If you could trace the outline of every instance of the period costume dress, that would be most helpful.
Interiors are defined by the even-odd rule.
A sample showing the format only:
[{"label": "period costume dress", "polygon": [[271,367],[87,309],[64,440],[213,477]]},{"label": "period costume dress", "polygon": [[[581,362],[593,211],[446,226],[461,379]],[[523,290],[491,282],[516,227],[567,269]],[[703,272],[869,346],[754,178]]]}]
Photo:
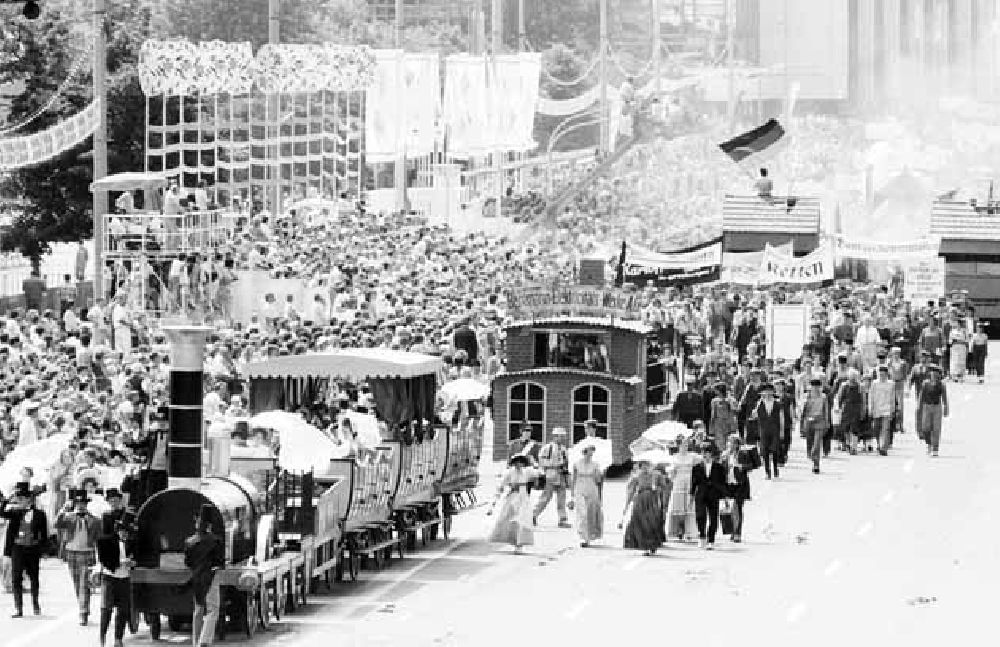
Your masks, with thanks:
[{"label": "period costume dress", "polygon": [[693,465],[701,460],[697,455],[688,453],[677,453],[673,458],[670,475],[672,486],[667,511],[667,536],[681,539],[694,536],[696,532],[695,512],[693,499],[690,494],[690,487]]},{"label": "period costume dress", "polygon": [[950,338],[950,368],[949,373],[952,378],[960,380],[964,378],[967,366],[968,340],[965,330],[957,326],[951,329]]},{"label": "period costume dress", "polygon": [[538,475],[536,471],[529,468],[510,468],[503,477],[501,488],[506,490],[499,513],[488,539],[492,543],[510,544],[516,547],[533,544],[532,513],[530,490]]},{"label": "period costume dress", "polygon": [[599,464],[593,461],[581,460],[574,465],[574,477],[573,498],[576,515],[576,527],[582,542],[588,543],[603,536],[603,519],[602,500],[600,484],[603,478],[603,470]]},{"label": "period costume dress", "polygon": [[665,479],[657,472],[651,470],[636,472],[628,482],[626,505],[631,507],[631,513],[628,517],[624,537],[624,548],[647,551],[655,551],[666,542],[663,502],[661,493],[665,488]]}]

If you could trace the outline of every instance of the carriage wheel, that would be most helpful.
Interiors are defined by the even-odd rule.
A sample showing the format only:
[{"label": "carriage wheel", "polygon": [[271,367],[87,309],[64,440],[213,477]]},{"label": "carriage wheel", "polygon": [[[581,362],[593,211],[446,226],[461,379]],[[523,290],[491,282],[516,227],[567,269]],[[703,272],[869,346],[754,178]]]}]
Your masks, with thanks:
[{"label": "carriage wheel", "polygon": [[353,550],[350,550],[348,558],[348,576],[352,582],[357,582],[361,564],[361,555]]},{"label": "carriage wheel", "polygon": [[162,629],[161,620],[159,614],[149,613],[145,615],[146,623],[150,630],[150,635],[153,640],[159,640],[162,633]]},{"label": "carriage wheel", "polygon": [[286,612],[291,613],[295,611],[297,606],[296,601],[296,592],[293,588],[292,583],[292,576],[290,573],[283,582],[285,591],[284,595]]},{"label": "carriage wheel", "polygon": [[241,620],[243,624],[243,628],[248,638],[252,638],[257,632],[259,625],[259,600],[258,596],[251,592],[242,594],[242,607],[240,611]]},{"label": "carriage wheel", "polygon": [[280,621],[282,612],[283,601],[280,592],[280,584],[279,580],[276,580],[267,586],[274,588],[268,592],[271,595],[272,611],[275,621]]},{"label": "carriage wheel", "polygon": [[257,607],[259,624],[261,629],[266,631],[270,625],[270,606],[269,591],[266,584],[261,586],[259,593],[258,608]]},{"label": "carriage wheel", "polygon": [[299,599],[299,605],[303,607],[307,606],[309,589],[312,584],[312,578],[307,578],[305,572],[305,567],[303,567],[303,571],[301,576],[299,579],[298,593]]}]

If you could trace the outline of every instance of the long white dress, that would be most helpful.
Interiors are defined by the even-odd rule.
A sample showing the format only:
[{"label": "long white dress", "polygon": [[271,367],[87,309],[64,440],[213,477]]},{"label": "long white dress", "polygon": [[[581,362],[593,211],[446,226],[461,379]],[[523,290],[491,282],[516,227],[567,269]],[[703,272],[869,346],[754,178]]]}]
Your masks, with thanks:
[{"label": "long white dress", "polygon": [[537,479],[538,473],[530,468],[509,468],[503,478],[501,486],[506,492],[488,540],[492,543],[508,544],[516,547],[533,544],[533,530],[532,507],[528,487]]},{"label": "long white dress", "polygon": [[668,538],[681,538],[697,536],[697,526],[695,520],[694,502],[690,492],[693,465],[702,460],[697,455],[688,453],[678,454],[673,455],[670,472],[670,479],[672,483],[666,518]]}]

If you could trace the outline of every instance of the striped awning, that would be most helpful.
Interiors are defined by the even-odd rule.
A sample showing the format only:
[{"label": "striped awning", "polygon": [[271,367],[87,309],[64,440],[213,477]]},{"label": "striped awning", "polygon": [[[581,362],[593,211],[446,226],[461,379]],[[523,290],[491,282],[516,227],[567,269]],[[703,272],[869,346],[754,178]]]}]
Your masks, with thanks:
[{"label": "striped awning", "polygon": [[377,348],[338,349],[330,352],[282,356],[248,364],[242,371],[246,378],[320,377],[353,381],[377,378],[410,378],[435,374],[444,366],[442,360],[436,356]]},{"label": "striped awning", "polygon": [[982,240],[987,241],[1000,241],[1000,211],[995,215],[990,215],[985,211],[977,211],[968,201],[939,200],[934,202],[931,218],[930,233],[943,239]]},{"label": "striped awning", "polygon": [[782,196],[775,196],[769,200],[755,195],[726,195],[723,207],[723,232],[810,234],[818,234],[820,223],[820,201],[818,197],[796,196],[789,198]]}]

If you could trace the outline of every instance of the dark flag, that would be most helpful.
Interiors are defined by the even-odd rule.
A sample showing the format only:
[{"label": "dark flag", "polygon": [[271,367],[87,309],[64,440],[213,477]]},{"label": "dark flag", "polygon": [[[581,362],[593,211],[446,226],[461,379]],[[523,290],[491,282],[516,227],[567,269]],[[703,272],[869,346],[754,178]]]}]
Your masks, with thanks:
[{"label": "dark flag", "polygon": [[772,118],[762,126],[737,136],[719,145],[720,149],[736,163],[743,163],[761,154],[783,139],[786,131],[777,120]]}]

